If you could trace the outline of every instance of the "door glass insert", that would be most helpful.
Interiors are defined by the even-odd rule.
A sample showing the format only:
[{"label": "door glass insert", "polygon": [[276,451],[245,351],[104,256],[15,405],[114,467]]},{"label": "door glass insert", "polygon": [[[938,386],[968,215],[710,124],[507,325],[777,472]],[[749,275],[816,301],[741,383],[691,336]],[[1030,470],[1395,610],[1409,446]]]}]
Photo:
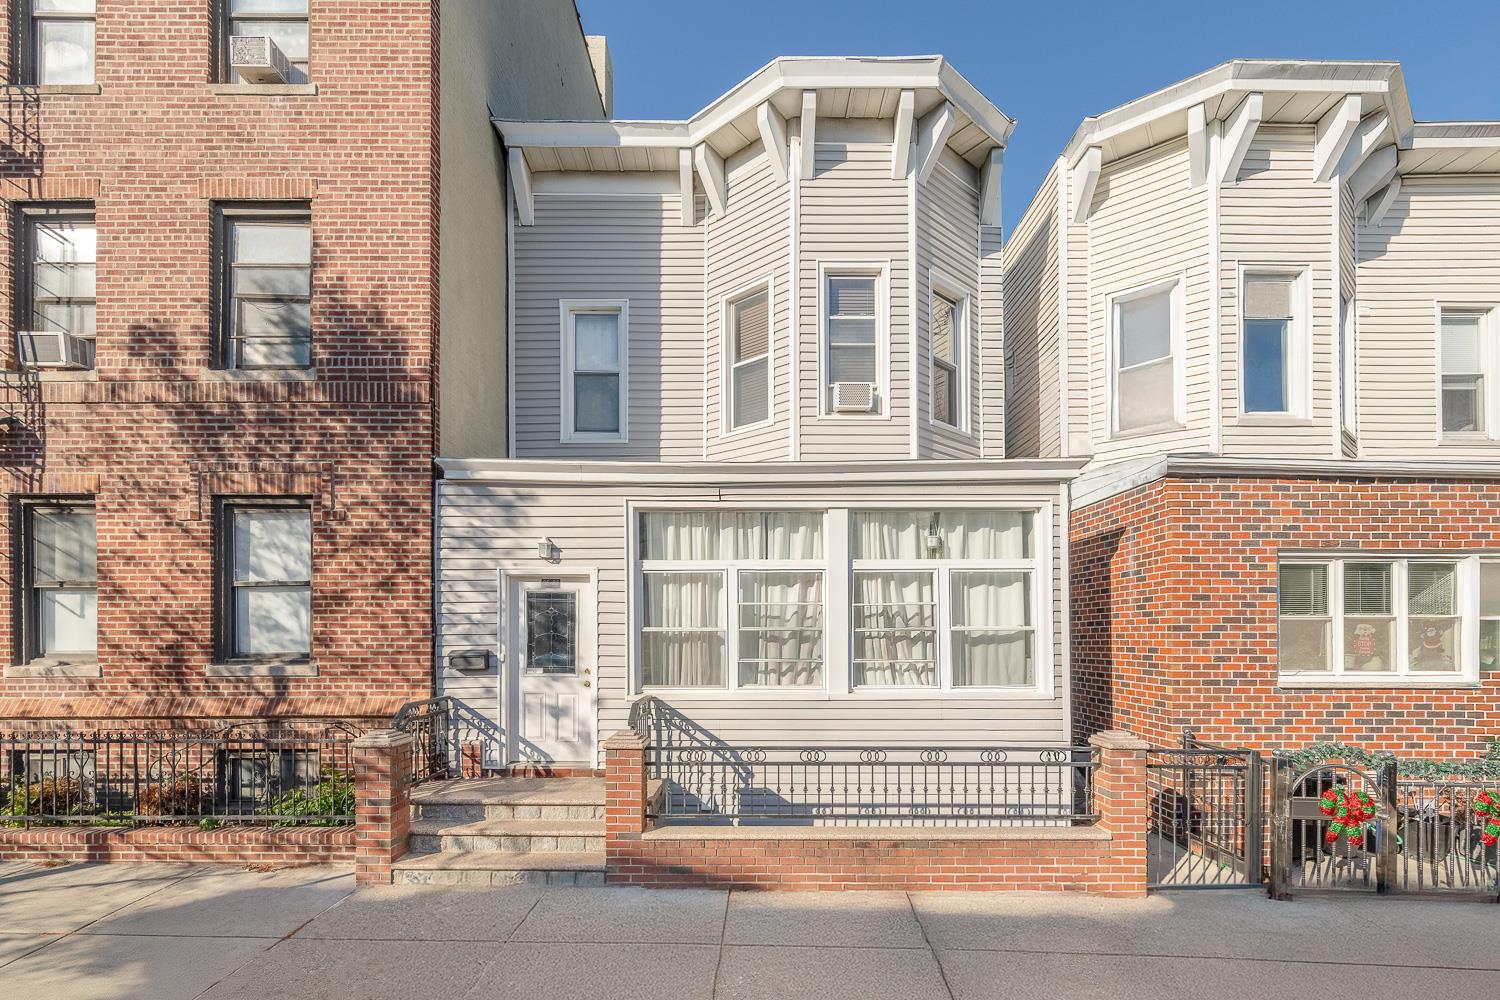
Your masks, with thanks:
[{"label": "door glass insert", "polygon": [[525,599],[526,633],[526,654],[525,669],[528,674],[577,675],[577,594],[564,591],[527,591]]}]

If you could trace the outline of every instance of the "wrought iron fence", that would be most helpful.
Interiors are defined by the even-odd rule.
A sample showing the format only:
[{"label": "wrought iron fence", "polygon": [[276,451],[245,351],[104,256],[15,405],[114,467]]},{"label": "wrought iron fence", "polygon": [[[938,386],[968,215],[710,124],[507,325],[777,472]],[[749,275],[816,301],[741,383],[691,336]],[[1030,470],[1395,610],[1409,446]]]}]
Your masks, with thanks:
[{"label": "wrought iron fence", "polygon": [[854,825],[1067,825],[1095,820],[1092,777],[1098,763],[1092,748],[1052,747],[936,748],[932,747],[688,746],[653,745],[647,749],[648,778],[661,781],[660,792],[653,800],[652,817],[662,821]]},{"label": "wrought iron fence", "polygon": [[1411,780],[1402,778],[1396,784],[1396,870],[1393,880],[1400,891],[1409,893],[1462,894],[1494,899],[1500,892],[1500,865],[1496,865],[1500,844],[1485,844],[1486,815],[1478,808],[1484,795],[1492,796],[1498,783],[1482,784],[1464,780]]},{"label": "wrought iron fence", "polygon": [[339,724],[312,729],[233,726],[214,731],[88,731],[0,732],[0,824],[11,826],[65,824],[122,826],[160,823],[311,825],[340,825],[354,822],[352,730]]},{"label": "wrought iron fence", "polygon": [[1148,883],[1156,888],[1228,888],[1260,885],[1263,881],[1263,761],[1257,752],[1222,747],[1200,741],[1188,732],[1181,749],[1154,748],[1147,753],[1148,829]]},{"label": "wrought iron fence", "polygon": [[405,704],[392,719],[391,728],[414,735],[411,764],[412,783],[454,777],[478,775],[486,769],[502,767],[502,738],[497,725],[448,695]]}]

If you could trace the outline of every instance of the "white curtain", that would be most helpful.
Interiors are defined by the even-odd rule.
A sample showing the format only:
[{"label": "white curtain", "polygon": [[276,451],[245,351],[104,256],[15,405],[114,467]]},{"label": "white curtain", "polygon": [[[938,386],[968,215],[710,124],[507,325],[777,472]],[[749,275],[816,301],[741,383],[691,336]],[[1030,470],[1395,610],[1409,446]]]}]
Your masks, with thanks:
[{"label": "white curtain", "polygon": [[855,684],[874,686],[934,686],[937,682],[936,610],[933,575],[929,572],[892,571],[888,572],[858,572],[854,576],[855,620]]},{"label": "white curtain", "polygon": [[759,512],[665,511],[647,513],[642,516],[641,556],[645,560],[704,561],[727,560],[813,560],[822,558],[822,514],[806,512]]},{"label": "white curtain", "polygon": [[723,576],[719,573],[650,572],[643,575],[642,667],[646,685],[683,687],[706,686],[721,687],[725,682],[725,640],[723,616]]},{"label": "white curtain", "polygon": [[[1020,511],[860,511],[853,513],[853,558],[869,560],[916,560],[934,558],[966,560],[992,560],[1029,558],[1032,514]],[[929,535],[935,535],[940,544],[936,551],[928,547]]]},{"label": "white curtain", "polygon": [[642,532],[641,557],[645,560],[697,561],[718,559],[720,555],[720,531],[718,512],[690,511],[665,511],[642,514]]},{"label": "white curtain", "polygon": [[954,686],[1015,686],[1034,684],[1033,661],[1033,635],[1031,628],[1030,574],[1023,572],[956,572],[952,576],[953,682]]},{"label": "white curtain", "polygon": [[730,557],[745,560],[814,560],[822,558],[822,528],[823,516],[819,513],[795,512],[758,512],[725,515],[731,522],[731,529],[735,540]]},{"label": "white curtain", "polygon": [[822,574],[817,572],[747,572],[739,573],[738,640],[739,647],[738,676],[740,685],[785,686],[815,686],[821,684],[823,601]]}]

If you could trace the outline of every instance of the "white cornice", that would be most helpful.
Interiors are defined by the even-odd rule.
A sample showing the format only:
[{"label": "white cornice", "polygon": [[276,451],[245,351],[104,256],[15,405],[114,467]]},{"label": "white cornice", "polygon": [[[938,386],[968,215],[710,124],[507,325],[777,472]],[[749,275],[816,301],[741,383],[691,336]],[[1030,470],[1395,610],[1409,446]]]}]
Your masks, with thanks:
[{"label": "white cornice", "polygon": [[445,480],[471,480],[504,482],[722,486],[733,485],[825,484],[832,486],[854,484],[1031,483],[1052,485],[1075,478],[1086,460],[910,461],[847,463],[672,463],[438,458],[437,465]]},{"label": "white cornice", "polygon": [[876,88],[937,90],[998,145],[1004,146],[1016,124],[940,56],[903,57],[784,57],[774,60],[685,121],[531,121],[496,118],[491,120],[509,146],[562,147],[680,147],[696,145],[779,93],[827,89]]}]

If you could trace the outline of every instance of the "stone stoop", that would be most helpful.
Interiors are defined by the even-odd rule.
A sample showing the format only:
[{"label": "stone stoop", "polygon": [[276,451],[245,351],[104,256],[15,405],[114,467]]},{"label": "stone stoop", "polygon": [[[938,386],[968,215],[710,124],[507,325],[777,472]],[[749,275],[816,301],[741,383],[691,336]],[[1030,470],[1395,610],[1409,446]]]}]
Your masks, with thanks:
[{"label": "stone stoop", "polygon": [[605,873],[604,830],[604,781],[593,777],[502,777],[461,779],[423,784],[411,790],[412,817],[409,853],[391,866],[394,884],[502,885],[520,883],[555,885],[603,885]]}]

